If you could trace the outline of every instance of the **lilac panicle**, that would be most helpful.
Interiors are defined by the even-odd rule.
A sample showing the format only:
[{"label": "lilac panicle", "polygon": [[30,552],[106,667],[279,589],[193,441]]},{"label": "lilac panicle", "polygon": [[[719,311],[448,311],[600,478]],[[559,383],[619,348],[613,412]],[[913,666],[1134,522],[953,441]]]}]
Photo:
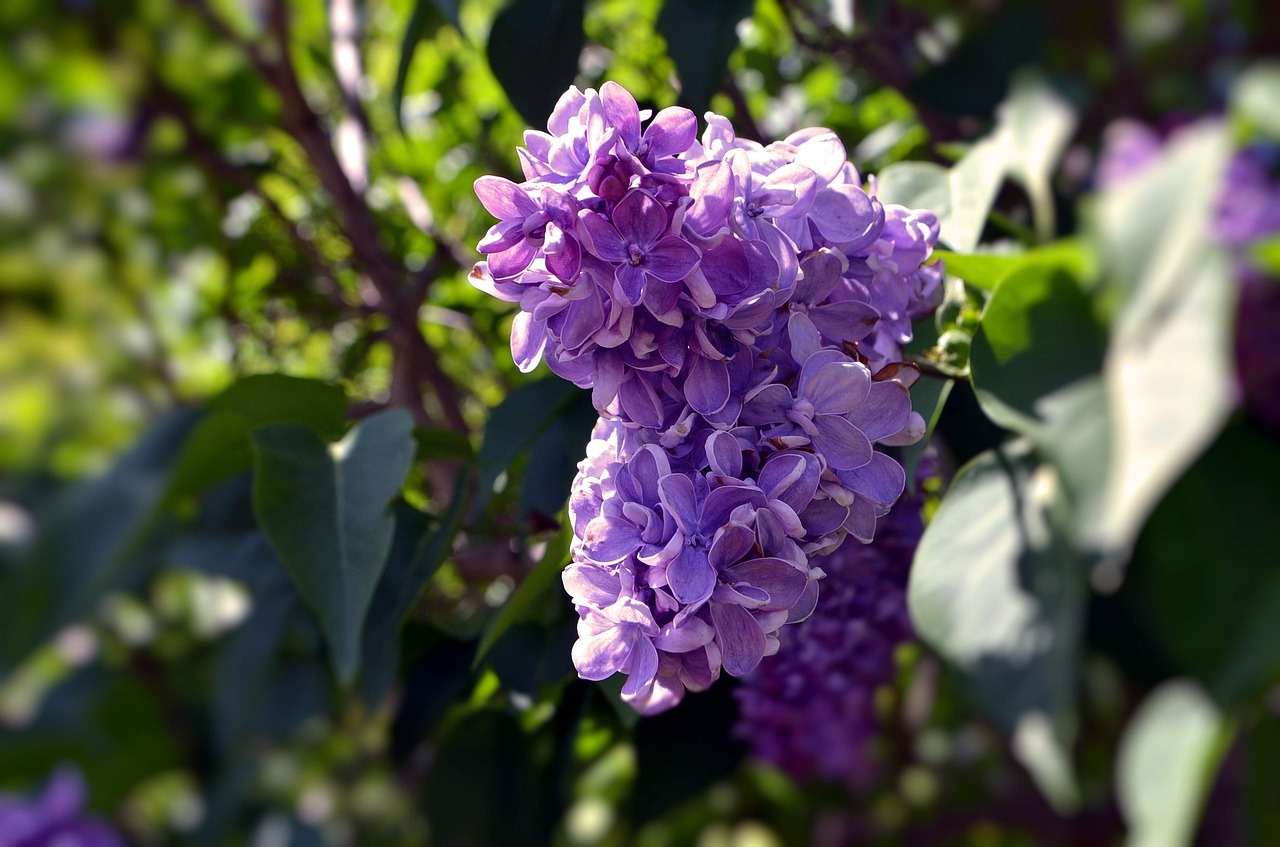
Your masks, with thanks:
[{"label": "lilac panicle", "polygon": [[572,88],[561,97],[544,131],[529,130],[519,154],[526,181],[518,184],[492,175],[476,181],[477,197],[498,221],[484,238],[471,282],[496,297],[519,305],[511,338],[513,358],[524,372],[540,364],[591,392],[600,418],[575,482],[568,509],[575,537],[563,582],[580,615],[573,662],[584,679],[625,673],[624,699],[645,714],[667,709],[726,673],[743,676],[778,649],[780,629],[806,618],[817,602],[822,557],[850,535],[867,542],[905,484],[901,466],[875,446],[912,443],[925,431],[907,393],[919,372],[902,362],[901,347],[911,339],[911,321],[936,308],[941,292],[942,265],[930,259],[938,233],[936,214],[881,203],[866,186],[835,133],[814,127],[768,145],[737,138],[726,118],[709,112],[700,139],[694,114],[673,106],[649,119],[624,88],[608,81],[597,91]]},{"label": "lilac panicle", "polygon": [[83,778],[75,768],[63,767],[54,773],[41,793],[33,799],[0,794],[0,847],[42,847],[59,844],[78,845],[85,847],[124,847],[124,839],[108,825],[84,813],[85,789]]}]

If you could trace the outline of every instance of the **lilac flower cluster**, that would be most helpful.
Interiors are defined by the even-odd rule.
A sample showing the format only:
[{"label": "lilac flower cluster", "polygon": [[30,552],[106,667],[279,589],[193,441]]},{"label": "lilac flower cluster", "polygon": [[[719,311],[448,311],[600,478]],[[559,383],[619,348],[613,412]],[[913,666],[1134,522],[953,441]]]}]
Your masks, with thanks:
[{"label": "lilac flower cluster", "polygon": [[[1280,181],[1272,178],[1268,165],[1276,162],[1278,151],[1274,148],[1255,147],[1238,150],[1229,161],[1219,193],[1212,233],[1215,240],[1230,252],[1240,287],[1235,338],[1235,356],[1240,392],[1247,407],[1256,419],[1280,433],[1280,304],[1280,279],[1274,279],[1254,262],[1248,249],[1259,240],[1280,237]],[[1100,187],[1115,185],[1142,171],[1161,155],[1165,141],[1157,130],[1135,121],[1118,121],[1107,130],[1095,177]]]},{"label": "lilac flower cluster", "polygon": [[741,708],[735,734],[749,744],[753,757],[781,768],[799,780],[825,779],[859,787],[869,782],[876,772],[872,742],[879,726],[874,707],[874,690],[894,680],[896,647],[914,636],[907,609],[906,590],[909,569],[922,529],[919,500],[899,502],[884,521],[871,545],[845,544],[824,560],[824,597],[811,618],[780,635],[782,655],[766,660],[743,680],[735,693]]},{"label": "lilac flower cluster", "polygon": [[687,690],[704,690],[724,671],[740,677],[777,649],[777,630],[812,612],[822,571],[809,560],[837,548],[848,534],[866,542],[904,487],[903,469],[873,444],[911,444],[925,429],[907,394],[918,372],[901,361],[901,345],[911,339],[911,319],[931,312],[941,298],[942,267],[930,259],[938,228],[935,214],[879,203],[828,129],[807,129],[767,146],[737,138],[725,117],[709,113],[701,140],[691,111],[665,108],[647,123],[631,94],[610,81],[598,91],[572,88],[560,99],[545,132],[528,131],[520,153],[525,183],[485,176],[475,183],[480,202],[499,220],[482,241],[472,284],[521,307],[512,327],[512,353],[523,371],[545,360],[552,371],[591,391],[601,418],[575,483],[570,505],[574,560],[562,578],[581,615],[573,663],[587,680],[627,673],[622,697],[644,714],[672,707]]},{"label": "lilac flower cluster", "polygon": [[83,779],[75,769],[63,768],[56,772],[40,795],[31,799],[0,794],[0,847],[44,847],[48,845],[82,845],[86,847],[123,847],[124,840],[107,825],[84,815],[85,788]]}]

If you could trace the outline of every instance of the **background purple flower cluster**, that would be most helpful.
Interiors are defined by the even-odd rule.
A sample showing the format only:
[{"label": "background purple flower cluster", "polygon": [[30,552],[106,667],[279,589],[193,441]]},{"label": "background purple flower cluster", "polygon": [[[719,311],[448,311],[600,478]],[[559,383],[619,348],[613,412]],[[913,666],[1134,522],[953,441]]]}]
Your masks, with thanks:
[{"label": "background purple flower cluster", "polygon": [[83,778],[75,768],[64,767],[57,770],[39,796],[30,799],[0,794],[0,847],[46,847],[50,845],[64,845],[80,847],[123,847],[124,841],[112,828],[84,813],[85,787]]},{"label": "background purple flower cluster", "polygon": [[571,89],[562,96],[544,132],[528,131],[520,154],[526,180],[522,185],[488,175],[475,183],[480,202],[499,220],[479,245],[486,258],[471,275],[477,287],[521,306],[512,329],[512,355],[524,371],[545,360],[554,372],[591,391],[601,418],[570,498],[574,560],[562,577],[581,617],[573,662],[584,679],[628,674],[622,697],[644,714],[672,707],[687,690],[704,690],[724,671],[740,677],[778,649],[778,630],[812,613],[822,572],[810,559],[837,549],[849,534],[866,543],[904,487],[904,470],[872,445],[911,444],[925,430],[907,395],[918,371],[901,363],[901,345],[911,340],[911,320],[935,309],[941,295],[942,265],[928,262],[938,234],[934,213],[882,204],[867,190],[836,135],[822,128],[804,129],[768,146],[736,137],[727,119],[710,113],[699,141],[695,116],[684,108],[665,108],[647,123],[629,92],[609,81],[599,91]]},{"label": "background purple flower cluster", "polygon": [[896,672],[894,653],[899,644],[914,638],[905,598],[910,565],[923,528],[919,500],[903,500],[883,520],[872,545],[846,543],[822,561],[825,572],[823,602],[808,620],[780,635],[782,655],[765,660],[735,691],[742,711],[734,733],[749,743],[753,757],[772,763],[803,782],[818,778],[862,786],[876,773],[873,743],[879,724],[874,707],[875,689],[892,681]]},{"label": "background purple flower cluster", "polygon": [[[1280,151],[1274,145],[1249,147],[1235,152],[1228,164],[1218,198],[1213,236],[1232,256],[1235,275],[1241,284],[1235,336],[1235,358],[1242,399],[1254,418],[1280,433],[1280,341],[1273,330],[1280,322],[1280,279],[1260,266],[1250,254],[1250,247],[1265,239],[1280,237],[1280,181],[1272,177],[1271,169],[1280,157]],[[1108,127],[1096,172],[1096,180],[1101,188],[1117,184],[1141,172],[1162,154],[1166,141],[1156,129],[1136,121],[1120,120]]]}]

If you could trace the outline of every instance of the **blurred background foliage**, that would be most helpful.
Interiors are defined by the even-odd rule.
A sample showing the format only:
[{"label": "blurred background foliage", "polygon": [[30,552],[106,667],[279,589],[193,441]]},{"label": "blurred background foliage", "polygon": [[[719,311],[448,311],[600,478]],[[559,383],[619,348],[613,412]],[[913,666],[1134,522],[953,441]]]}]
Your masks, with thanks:
[{"label": "blurred background foliage", "polygon": [[[716,0],[331,0],[326,4],[259,0],[9,0],[0,6],[0,772],[0,790],[31,791],[60,762],[80,767],[94,807],[140,844],[775,844],[948,843],[982,845],[1116,843],[1151,820],[1116,790],[1128,767],[1147,780],[1171,737],[1191,745],[1187,820],[1140,843],[1171,844],[1191,838],[1217,762],[1223,763],[1198,834],[1201,844],[1275,843],[1280,744],[1275,718],[1277,586],[1267,555],[1277,457],[1275,441],[1240,419],[1154,511],[1126,528],[1138,554],[1122,590],[1076,597],[1060,630],[1079,633],[1058,669],[1071,701],[1070,791],[1007,737],[1000,711],[1017,698],[932,642],[901,650],[899,679],[879,694],[878,775],[867,784],[803,784],[742,755],[728,679],[667,715],[637,721],[610,687],[576,680],[569,658],[576,616],[558,587],[568,536],[560,513],[595,414],[583,393],[541,374],[519,375],[506,350],[512,311],[468,285],[475,244],[491,223],[470,189],[483,173],[517,177],[522,129],[540,125],[564,87],[616,80],[654,109],[677,103],[730,116],[740,135],[768,141],[810,124],[834,128],[865,175],[909,159],[944,171],[993,131],[1019,71],[1031,65],[1071,115],[1048,170],[993,184],[963,254],[982,240],[1025,246],[1057,239],[1058,259],[1030,263],[1042,299],[1100,334],[1115,303],[1087,289],[1098,255],[1059,239],[1090,228],[1091,170],[1105,126],[1124,115],[1167,126],[1227,109],[1234,80],[1257,59],[1280,54],[1280,20],[1262,0],[1127,2]],[[977,350],[1001,341],[996,318],[978,318],[1010,267],[962,263],[935,326],[921,328],[917,352],[954,383],[937,427],[946,465],[955,469],[1012,433],[1038,435],[1013,413],[1025,383]],[[1240,135],[1275,119],[1274,78],[1256,108],[1235,111]],[[1081,338],[1059,328],[1035,339],[1049,358],[1079,354]],[[925,508],[963,525],[964,499],[942,500],[935,480]],[[324,537],[336,525],[368,541],[352,559]],[[886,191],[919,191],[920,168],[886,177]],[[1224,582],[1200,569],[1244,561]],[[1196,677],[1215,699],[1178,685],[1173,677]],[[1147,736],[1120,740],[1135,712]],[[1025,387],[1034,401],[1066,382]],[[956,484],[981,485],[979,465]]]}]

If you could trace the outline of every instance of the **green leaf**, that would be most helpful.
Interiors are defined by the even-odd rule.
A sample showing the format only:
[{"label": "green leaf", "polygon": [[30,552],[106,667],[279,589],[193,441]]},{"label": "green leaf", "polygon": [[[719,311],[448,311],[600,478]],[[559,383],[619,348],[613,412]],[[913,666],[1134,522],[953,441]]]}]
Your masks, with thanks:
[{"label": "green leaf", "polygon": [[1160,161],[1099,199],[1099,236],[1105,272],[1119,295],[1120,305],[1113,319],[1112,338],[1104,366],[1109,412],[1112,420],[1111,469],[1093,543],[1118,558],[1124,556],[1149,513],[1168,488],[1216,437],[1231,412],[1235,394],[1231,343],[1235,290],[1224,252],[1209,240],[1229,142],[1222,127],[1208,122],[1185,130],[1171,145]]},{"label": "green leaf", "polygon": [[1280,449],[1275,440],[1244,426],[1231,427],[1170,491],[1152,515],[1137,546],[1125,588],[1139,619],[1182,672],[1196,676],[1219,702],[1230,707],[1254,696],[1280,679],[1280,572],[1264,551],[1274,547],[1274,487],[1280,476]]},{"label": "green leaf", "polygon": [[150,561],[141,553],[157,528],[175,462],[202,414],[196,410],[183,410],[163,418],[101,478],[70,488],[43,521],[34,551],[15,569],[16,595],[23,599],[9,610],[12,616],[0,630],[0,669],[23,658],[60,627],[89,615],[100,596]]},{"label": "green leaf", "polygon": [[570,559],[569,550],[573,534],[565,514],[560,515],[561,528],[548,542],[540,559],[533,569],[524,579],[486,629],[478,645],[473,666],[478,667],[494,644],[515,624],[535,618],[545,607],[549,599],[560,593],[559,585],[560,575]]},{"label": "green leaf", "polygon": [[752,15],[755,0],[665,0],[657,21],[656,29],[666,40],[669,54],[675,64],[681,84],[680,103],[700,115],[709,108],[712,96],[720,87],[726,77],[729,59],[738,44],[737,28],[739,23]]},{"label": "green leaf", "polygon": [[521,488],[518,512],[522,519],[533,519],[536,526],[560,512],[568,499],[572,482],[577,472],[577,464],[583,457],[598,415],[587,392],[574,392],[560,417],[555,419],[529,448],[529,459],[524,471],[524,483]]},{"label": "green leaf", "polygon": [[582,392],[570,383],[558,377],[551,376],[516,388],[491,412],[477,458],[479,481],[471,512],[472,520],[481,515],[491,496],[496,480],[530,447]]},{"label": "green leaf", "polygon": [[1223,127],[1210,121],[1186,129],[1173,139],[1160,159],[1139,173],[1100,195],[1095,233],[1106,274],[1117,290],[1121,305],[1115,317],[1115,332],[1124,340],[1141,342],[1163,319],[1171,305],[1184,297],[1187,277],[1195,273],[1211,246],[1210,232],[1229,149],[1229,140]]},{"label": "green leaf", "polygon": [[560,95],[573,82],[579,67],[579,57],[585,42],[583,23],[585,0],[515,0],[496,17],[489,35],[487,54],[490,67],[513,105],[531,126],[544,126]]},{"label": "green leaf", "polygon": [[481,847],[516,847],[540,842],[539,834],[527,826],[534,794],[530,789],[531,753],[528,740],[516,719],[505,712],[490,709],[475,712],[464,717],[448,731],[439,743],[425,792],[424,807],[432,826],[432,843]]},{"label": "green leaf", "polygon": [[1255,129],[1275,139],[1280,139],[1280,64],[1274,61],[1258,62],[1246,70],[1236,82],[1231,97],[1232,112],[1244,121],[1249,128]]},{"label": "green leaf", "polygon": [[253,437],[255,458],[254,511],[263,530],[304,597],[319,618],[330,647],[335,670],[342,685],[350,684],[358,669],[363,621],[388,555],[394,526],[388,503],[400,490],[413,457],[412,420],[404,410],[394,409],[366,418],[339,442],[326,446],[309,429],[296,425],[278,425],[259,430]]},{"label": "green leaf", "polygon": [[1064,240],[1028,251],[1019,253],[972,253],[966,254],[943,250],[935,250],[932,257],[944,260],[947,274],[955,276],[982,290],[994,291],[999,284],[1015,272],[1032,265],[1041,264],[1060,267],[1077,279],[1087,279],[1092,275],[1088,257],[1081,242],[1073,240]]},{"label": "green leaf", "polygon": [[346,395],[340,387],[325,382],[276,374],[263,374],[242,378],[207,404],[207,413],[193,431],[174,472],[169,497],[176,498],[196,494],[252,466],[251,432],[264,426],[289,423],[307,426],[324,439],[339,438],[346,426]]},{"label": "green leaf", "polygon": [[429,530],[424,516],[405,504],[399,504],[396,513],[396,530],[384,573],[372,598],[363,638],[363,684],[366,702],[375,704],[391,684],[400,655],[399,640],[400,632],[430,580],[450,553],[465,511],[467,474],[458,475],[449,505],[434,530]]},{"label": "green leaf", "polygon": [[1000,137],[989,137],[975,144],[950,170],[929,162],[904,162],[890,165],[876,175],[877,197],[883,203],[933,210],[938,216],[940,227],[939,241],[961,252],[970,252],[976,247],[1004,174],[1004,150]]},{"label": "green leaf", "polygon": [[1024,71],[1016,75],[1008,97],[997,110],[998,119],[1007,137],[1006,154],[1010,175],[1023,184],[1031,200],[1033,215],[1039,240],[1044,243],[1053,238],[1056,230],[1054,203],[1051,180],[1054,171],[1075,129],[1076,117],[1074,109],[1036,73]]},{"label": "green leaf", "polygon": [[1191,843],[1199,815],[1230,731],[1223,716],[1201,689],[1189,680],[1179,679],[1166,683],[1147,696],[1130,722],[1121,741],[1117,765],[1117,799],[1130,829],[1125,843],[1131,847],[1177,847]]},{"label": "green leaf", "polygon": [[1039,436],[1047,417],[1046,403],[1055,392],[1101,371],[1104,339],[1093,314],[1091,300],[1072,276],[1053,265],[1033,264],[1015,271],[1002,281],[989,300],[971,345],[970,366],[975,392],[984,412],[998,425],[1029,436]]},{"label": "green leaf", "polygon": [[1050,520],[1059,496],[1056,475],[1048,465],[1037,465],[1025,444],[982,453],[959,472],[922,538],[910,573],[909,602],[912,618],[921,638],[957,669],[971,698],[1010,736],[1015,753],[1052,803],[1064,811],[1075,807],[1079,800],[1069,756],[1076,729],[1075,698],[1085,593],[1081,566]]}]

